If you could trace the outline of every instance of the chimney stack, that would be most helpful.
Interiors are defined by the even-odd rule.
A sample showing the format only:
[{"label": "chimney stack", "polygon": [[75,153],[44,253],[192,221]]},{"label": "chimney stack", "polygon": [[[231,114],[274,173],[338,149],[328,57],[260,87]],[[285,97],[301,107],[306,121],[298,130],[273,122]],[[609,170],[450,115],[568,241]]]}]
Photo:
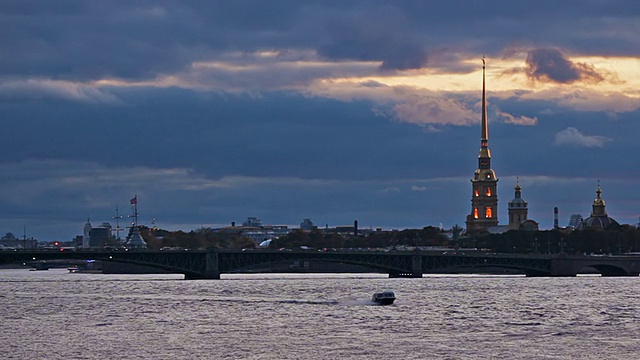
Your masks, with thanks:
[{"label": "chimney stack", "polygon": [[356,220],[354,220],[354,237],[357,237],[358,235],[358,221]]}]

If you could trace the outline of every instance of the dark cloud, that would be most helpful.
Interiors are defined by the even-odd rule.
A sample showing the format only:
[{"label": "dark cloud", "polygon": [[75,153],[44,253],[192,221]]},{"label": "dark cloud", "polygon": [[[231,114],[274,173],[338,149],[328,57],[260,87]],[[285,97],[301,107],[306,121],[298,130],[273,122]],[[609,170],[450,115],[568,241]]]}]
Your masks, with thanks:
[{"label": "dark cloud", "polygon": [[[90,80],[112,77],[131,79],[148,79],[189,68],[193,62],[214,60],[231,51],[246,52],[266,50],[315,50],[328,59],[339,60],[347,59],[379,61],[384,69],[412,69],[426,66],[433,53],[450,54],[471,53],[498,56],[509,43],[530,45],[540,38],[552,46],[579,50],[585,54],[637,54],[639,48],[636,36],[621,36],[637,22],[638,5],[630,1],[607,2],[543,1],[530,4],[506,4],[500,1],[397,2],[391,1],[246,1],[187,2],[155,1],[120,2],[96,2],[56,1],[54,5],[46,1],[3,1],[0,5],[0,77],[22,76]],[[434,65],[460,69],[459,59],[445,55],[446,62]]]},{"label": "dark cloud", "polygon": [[104,77],[117,77],[131,79],[148,79],[163,73],[176,71],[188,67],[192,62],[211,58],[221,50],[254,50],[262,46],[274,47],[280,33],[290,27],[290,22],[297,10],[283,3],[265,2],[238,3],[234,2],[202,2],[186,3],[144,1],[132,3],[100,2],[96,3],[68,2],[53,6],[43,1],[37,7],[35,3],[11,2],[0,4],[0,19],[1,43],[5,56],[0,57],[0,73],[7,75],[48,76],[67,79],[98,79]]},{"label": "dark cloud", "polygon": [[569,60],[557,49],[536,49],[529,51],[526,61],[528,67],[527,74],[530,78],[541,81],[548,81],[569,84],[577,81],[594,82],[599,82],[604,80],[605,78],[597,72],[593,66],[586,64],[573,62]]},{"label": "dark cloud", "polygon": [[[381,61],[381,69],[415,69],[423,67],[427,61],[427,54],[423,44],[421,44],[405,26],[407,18],[397,8],[383,7],[379,9],[352,13],[348,16],[344,15],[327,21],[326,25],[329,43],[322,45],[318,49],[319,54],[329,59],[348,60]],[[379,26],[384,22],[385,26]]]}]

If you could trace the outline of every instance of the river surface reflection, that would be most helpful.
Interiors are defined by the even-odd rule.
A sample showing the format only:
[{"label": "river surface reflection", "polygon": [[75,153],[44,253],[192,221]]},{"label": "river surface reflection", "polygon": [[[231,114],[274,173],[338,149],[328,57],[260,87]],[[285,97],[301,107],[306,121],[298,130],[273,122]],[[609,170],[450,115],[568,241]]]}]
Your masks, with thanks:
[{"label": "river surface reflection", "polygon": [[[181,275],[127,275],[71,274],[63,269],[36,271],[18,270],[0,270],[1,353],[5,359],[380,359],[633,359],[640,353],[637,335],[640,331],[639,277],[528,278],[517,276],[427,276],[421,279],[391,279],[378,274],[285,274],[224,275],[222,280],[184,281]],[[371,293],[385,289],[394,290],[397,302],[389,306],[376,306],[370,301]]]}]

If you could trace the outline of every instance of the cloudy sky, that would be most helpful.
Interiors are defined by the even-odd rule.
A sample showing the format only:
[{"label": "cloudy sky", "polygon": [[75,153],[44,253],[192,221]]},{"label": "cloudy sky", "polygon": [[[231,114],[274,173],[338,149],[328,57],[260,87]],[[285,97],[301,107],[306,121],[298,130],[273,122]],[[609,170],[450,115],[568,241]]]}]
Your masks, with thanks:
[{"label": "cloudy sky", "polygon": [[498,182],[500,224],[507,224],[507,204],[513,197],[517,177],[529,206],[529,215],[547,229],[553,226],[553,206],[559,206],[562,226],[574,212],[588,217],[599,180],[609,215],[620,222],[636,224],[640,215],[639,165],[640,103],[640,2],[607,0],[561,1],[252,1],[16,1],[0,1],[0,232],[31,236],[44,241],[69,239],[81,233],[86,217],[96,224],[130,213],[129,200],[137,194],[140,223],[172,230],[222,226],[254,216],[269,224],[297,225],[306,217],[319,226],[346,225],[358,220],[361,227],[403,228],[463,224],[471,209],[471,183],[480,144],[482,57],[486,57],[490,146]]}]

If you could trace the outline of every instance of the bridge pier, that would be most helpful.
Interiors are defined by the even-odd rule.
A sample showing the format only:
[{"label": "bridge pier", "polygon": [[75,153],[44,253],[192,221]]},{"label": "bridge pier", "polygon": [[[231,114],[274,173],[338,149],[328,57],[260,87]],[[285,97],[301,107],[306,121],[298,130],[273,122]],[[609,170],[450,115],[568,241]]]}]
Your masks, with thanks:
[{"label": "bridge pier", "polygon": [[206,261],[205,278],[210,279],[220,279],[220,274],[218,257],[218,253],[214,249],[206,252]]},{"label": "bridge pier", "polygon": [[402,272],[390,272],[389,274],[389,278],[421,278],[423,277],[422,273]]},{"label": "bridge pier", "polygon": [[220,273],[216,273],[218,274],[185,274],[185,280],[219,280],[220,278]]},{"label": "bridge pier", "polygon": [[411,255],[411,270],[404,272],[390,272],[389,275],[390,278],[423,278],[422,267],[422,256],[418,255]]},{"label": "bridge pier", "polygon": [[220,279],[221,274],[219,269],[218,254],[215,250],[210,250],[206,252],[205,268],[204,273],[193,273],[185,274],[185,280],[193,280],[212,279],[216,280]]},{"label": "bridge pier", "polygon": [[577,271],[573,262],[564,257],[552,259],[550,269],[550,274],[547,276],[554,277],[573,277],[577,276]]}]

